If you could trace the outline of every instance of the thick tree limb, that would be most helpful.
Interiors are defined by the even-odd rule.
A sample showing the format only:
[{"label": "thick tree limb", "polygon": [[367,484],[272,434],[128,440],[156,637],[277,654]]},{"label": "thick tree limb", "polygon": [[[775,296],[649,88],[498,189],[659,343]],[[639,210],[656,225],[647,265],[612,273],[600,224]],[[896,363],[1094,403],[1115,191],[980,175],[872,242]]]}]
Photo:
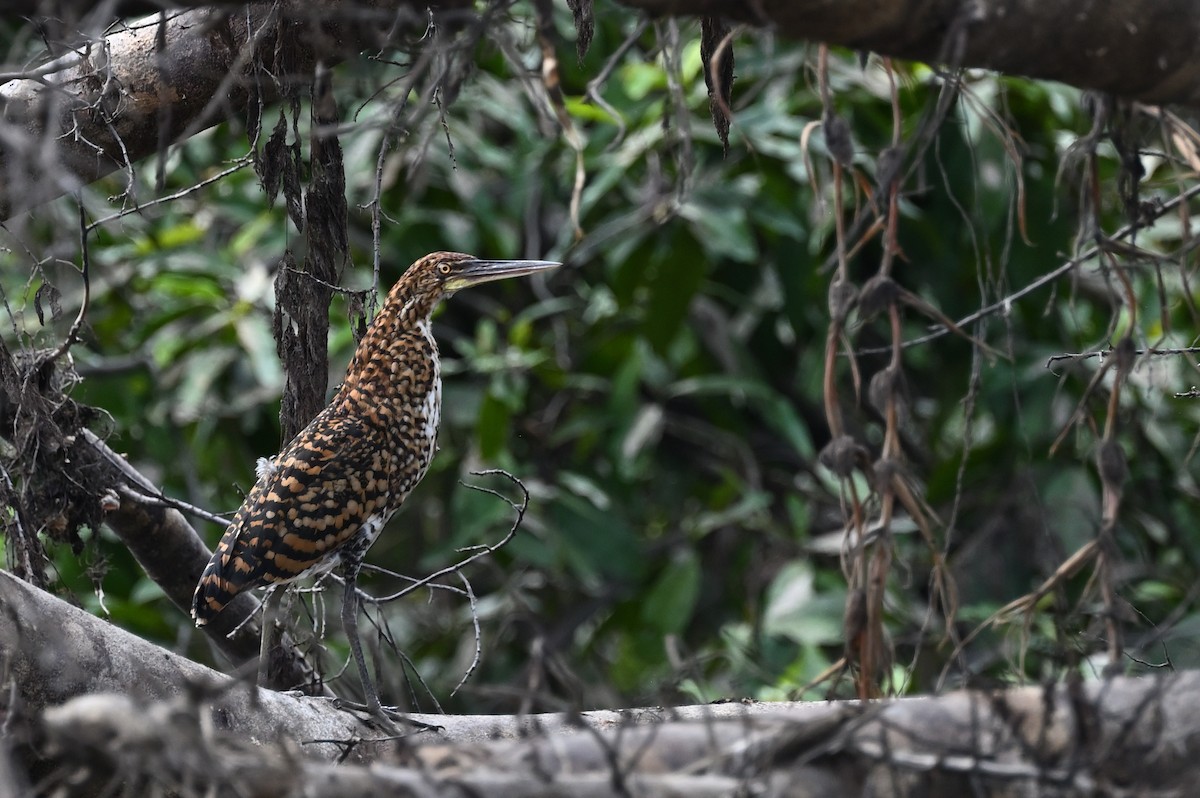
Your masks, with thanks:
[{"label": "thick tree limb", "polygon": [[[390,0],[360,0],[350,5],[326,0],[286,0],[282,3],[253,5],[223,13],[208,9],[197,9],[135,23],[52,61],[0,86],[0,220],[122,169],[168,145],[229,118],[244,118],[253,90],[269,102],[292,85],[308,85],[316,62],[334,63],[378,41],[404,15],[423,24],[424,16],[407,3]],[[255,82],[253,68],[256,63],[274,64],[283,51],[289,72]]]},{"label": "thick tree limb", "polygon": [[[329,698],[299,698],[254,687],[252,683],[240,682],[158,647],[62,601],[4,572],[0,572],[0,649],[5,677],[12,682],[13,696],[19,703],[8,710],[35,714],[80,696],[115,693],[145,704],[176,699],[188,701],[218,729],[261,741],[280,740],[293,733],[300,739],[346,739],[371,733],[352,714],[336,709]],[[336,745],[316,744],[307,749],[311,756],[333,758],[341,754]]]},{"label": "thick tree limb", "polygon": [[1195,0],[1103,0],[1081,4],[1078,0],[869,0],[771,0],[620,0],[623,4],[662,16],[719,16],[756,25],[771,25],[785,36],[872,51],[891,56],[925,62],[987,68],[1004,73],[1057,81],[1149,103],[1200,104],[1200,3]]},{"label": "thick tree limb", "polygon": [[[238,785],[244,795],[284,795],[398,794],[419,795],[663,795],[681,789],[701,795],[727,794],[736,786],[758,795],[825,796],[1077,795],[1102,793],[1136,784],[1142,794],[1185,795],[1200,777],[1200,673],[990,692],[958,692],[939,697],[876,703],[744,704],[522,717],[414,716],[446,727],[444,732],[407,738],[419,748],[362,740],[376,735],[326,700],[256,691],[141,640],[8,575],[0,572],[0,644],[19,715],[43,715],[49,748],[65,775],[73,762],[108,759],[114,776],[133,784],[150,779],[188,795]],[[348,751],[350,764],[334,769],[328,764]]]},{"label": "thick tree limb", "polygon": [[[380,736],[350,713],[335,708],[333,700],[260,690],[174,654],[102,620],[0,570],[0,671],[12,684],[20,709],[35,714],[79,697],[112,694],[147,706],[154,702],[176,700],[187,703],[221,729],[259,741],[372,738]],[[517,718],[506,716],[448,716],[412,713],[413,718],[446,727],[437,738],[445,742],[478,743],[497,738],[520,738],[538,731],[560,732],[587,725],[599,730],[660,721],[665,716],[686,718],[742,712],[736,705],[701,709],[701,716],[693,710],[640,710],[630,713],[607,712]],[[392,746],[366,746],[355,756],[366,762]],[[341,751],[316,745],[309,753],[334,758]]]}]

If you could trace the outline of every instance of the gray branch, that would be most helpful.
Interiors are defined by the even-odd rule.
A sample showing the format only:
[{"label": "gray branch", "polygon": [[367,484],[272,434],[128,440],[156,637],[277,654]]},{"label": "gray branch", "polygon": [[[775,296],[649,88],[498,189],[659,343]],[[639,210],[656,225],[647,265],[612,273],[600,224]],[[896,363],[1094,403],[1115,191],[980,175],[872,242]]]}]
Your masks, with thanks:
[{"label": "gray branch", "polygon": [[[126,25],[103,38],[83,42],[73,50],[0,85],[0,220],[120,170],[130,170],[136,161],[227,119],[246,119],[252,97],[270,103],[282,93],[309,84],[317,62],[336,63],[366,47],[379,44],[382,35],[406,19],[424,25],[424,14],[401,0],[361,0],[350,5],[330,0],[285,0],[281,3],[252,5],[224,12],[205,8],[163,14]],[[257,80],[255,67],[261,63],[272,67],[270,77]]]},{"label": "gray branch", "polygon": [[18,720],[40,720],[47,744],[20,752],[24,768],[32,756],[45,756],[65,781],[109,763],[107,778],[133,785],[149,781],[182,794],[329,795],[360,794],[455,795],[608,795],[725,794],[812,796],[1049,795],[1109,794],[1116,786],[1155,795],[1187,795],[1200,778],[1200,673],[1187,672],[1154,678],[1119,678],[1091,683],[967,692],[886,702],[754,703],[527,716],[413,716],[445,729],[390,742],[327,699],[272,693],[238,682],[150,644],[7,574],[0,573],[0,645],[10,700],[6,728]]},{"label": "gray branch", "polygon": [[[352,714],[337,710],[328,698],[299,698],[253,687],[253,673],[249,682],[240,682],[154,645],[42,591],[5,572],[0,572],[0,657],[17,703],[8,709],[37,716],[44,710],[81,697],[120,695],[146,706],[183,697],[204,711],[206,721],[222,731],[250,739],[282,741],[290,729],[298,738],[343,739],[370,732]],[[308,750],[312,756],[332,758],[341,754],[336,746],[315,745]]]}]

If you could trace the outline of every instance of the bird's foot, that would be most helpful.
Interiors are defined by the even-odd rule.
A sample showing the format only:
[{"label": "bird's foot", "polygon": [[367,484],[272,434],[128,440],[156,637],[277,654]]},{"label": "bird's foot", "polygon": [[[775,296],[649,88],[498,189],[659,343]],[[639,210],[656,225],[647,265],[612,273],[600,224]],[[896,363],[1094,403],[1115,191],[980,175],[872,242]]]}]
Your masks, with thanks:
[{"label": "bird's foot", "polygon": [[439,725],[426,723],[415,719],[408,716],[394,707],[389,707],[378,704],[360,703],[338,698],[333,700],[336,707],[366,713],[370,716],[369,722],[373,723],[390,735],[397,737],[407,736],[408,731],[443,731],[444,727]]}]

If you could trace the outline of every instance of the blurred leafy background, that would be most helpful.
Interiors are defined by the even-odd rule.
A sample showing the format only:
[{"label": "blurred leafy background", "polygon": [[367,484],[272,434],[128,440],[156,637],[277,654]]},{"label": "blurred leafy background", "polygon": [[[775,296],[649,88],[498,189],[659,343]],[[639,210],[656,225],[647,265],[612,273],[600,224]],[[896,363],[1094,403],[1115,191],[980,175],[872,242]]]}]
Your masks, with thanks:
[{"label": "blurred leafy background", "polygon": [[[441,449],[430,472],[367,559],[417,577],[455,561],[457,548],[502,538],[513,516],[506,504],[461,483],[506,487],[468,472],[498,466],[523,479],[533,501],[513,543],[468,569],[482,632],[482,661],[463,691],[449,698],[475,653],[469,602],[446,591],[425,592],[385,611],[392,634],[447,710],[501,711],[800,696],[802,687],[842,655],[846,581],[840,556],[845,520],[837,478],[816,461],[830,437],[821,400],[835,214],[861,212],[867,196],[850,191],[836,208],[812,47],[753,31],[737,36],[731,151],[723,158],[702,77],[697,24],[601,14],[589,54],[576,63],[570,14],[555,17],[565,108],[581,141],[585,177],[577,237],[569,211],[577,156],[536,76],[540,55],[526,8],[521,5],[464,53],[471,68],[446,102],[417,109],[382,161],[381,291],[422,253],[446,248],[492,257],[556,257],[568,265],[550,278],[491,286],[455,297],[435,319],[446,379]],[[272,337],[273,273],[284,250],[303,246],[281,203],[269,208],[252,169],[246,167],[191,193],[104,224],[92,238],[93,295],[84,342],[73,350],[82,381],[72,397],[104,410],[109,443],[172,495],[214,511],[231,512],[253,481],[255,458],[278,451],[281,372]],[[1101,501],[1087,422],[1051,457],[1048,453],[1101,359],[1046,363],[1050,355],[1105,349],[1131,322],[1112,278],[1092,260],[971,328],[1010,359],[987,358],[953,335],[905,350],[905,445],[911,476],[932,508],[961,600],[952,627],[960,637],[1045,578],[1097,531]],[[1093,123],[1087,98],[1068,87],[966,72],[957,98],[908,175],[900,207],[898,282],[956,319],[997,301],[1057,268],[1095,232],[1125,223],[1118,152],[1102,142],[1095,161],[1103,193],[1096,217],[1082,211],[1087,182],[1074,148]],[[1195,666],[1200,541],[1195,529],[1197,404],[1174,396],[1195,382],[1194,354],[1141,360],[1122,399],[1119,438],[1132,468],[1119,525],[1121,618],[1133,670],[1162,662]],[[896,692],[920,692],[956,684],[1046,678],[1072,669],[1094,677],[1103,645],[1085,569],[1040,603],[1037,614],[987,629],[957,652],[930,597],[931,550],[901,517],[885,606]],[[1,278],[10,344],[46,347],[62,337],[79,303],[74,207],[67,199],[41,209],[5,235]],[[138,634],[215,663],[207,644],[104,529],[91,531],[84,551],[53,549],[58,590]],[[382,58],[337,67],[354,265],[343,280],[353,290],[372,289],[371,200],[399,68]],[[1178,256],[1166,266],[1134,263],[1139,345],[1192,346],[1196,324],[1188,214],[1175,213],[1139,233],[1138,246]],[[828,73],[835,106],[852,130],[855,170],[870,182],[892,137],[891,85],[881,59],[834,51]],[[135,175],[141,201],[191,187],[247,155],[246,128],[233,122],[196,135]],[[904,137],[918,136],[947,80],[921,64],[892,64]],[[1162,132],[1143,119],[1141,194],[1148,203],[1173,197],[1196,176],[1154,136]],[[841,358],[837,375],[851,434],[877,450],[883,425]],[[887,362],[883,319],[851,325],[862,385]],[[340,295],[331,309],[331,391],[351,355],[356,309]],[[93,219],[111,214],[125,175],[88,187],[83,198]],[[44,283],[62,294],[62,314],[38,324],[34,296]],[[850,262],[856,281],[872,275],[882,252],[876,236]],[[585,94],[626,36],[634,42],[597,90],[608,110]],[[331,674],[345,654],[334,633],[326,642]],[[387,693],[401,696],[400,667],[389,658]],[[908,313],[906,338],[929,332],[927,319]],[[387,593],[401,583],[367,575],[367,590]],[[211,544],[222,530],[197,520]]]}]

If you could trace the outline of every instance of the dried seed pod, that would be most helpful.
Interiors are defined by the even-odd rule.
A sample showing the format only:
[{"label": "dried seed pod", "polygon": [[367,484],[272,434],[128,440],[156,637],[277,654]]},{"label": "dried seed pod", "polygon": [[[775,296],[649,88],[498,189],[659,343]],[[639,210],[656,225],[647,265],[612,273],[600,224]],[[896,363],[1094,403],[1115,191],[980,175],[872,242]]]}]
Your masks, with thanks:
[{"label": "dried seed pod", "polygon": [[889,275],[877,274],[865,283],[859,295],[859,308],[862,315],[865,319],[873,318],[899,300],[901,293],[901,289]]},{"label": "dried seed pod", "polygon": [[[848,649],[856,649],[860,636],[865,633],[867,625],[867,601],[865,591],[860,588],[851,590],[847,594],[843,617],[843,637]],[[858,651],[854,651],[855,659]]]},{"label": "dried seed pod", "polygon": [[876,164],[876,181],[878,186],[885,189],[900,179],[900,172],[903,165],[904,151],[897,147],[888,147],[880,152]]},{"label": "dried seed pod", "polygon": [[1111,440],[1102,441],[1096,457],[1097,467],[1103,483],[1107,486],[1113,488],[1118,488],[1126,482],[1129,476],[1128,466],[1124,451],[1119,444]]},{"label": "dried seed pod", "polygon": [[582,62],[588,50],[594,34],[595,25],[593,4],[591,0],[567,0],[567,5],[573,15],[577,36],[576,44],[578,60]]},{"label": "dried seed pod", "polygon": [[893,480],[897,475],[903,472],[903,464],[894,457],[884,457],[876,461],[872,467],[872,484],[875,492],[882,495],[889,490]]},{"label": "dried seed pod", "polygon": [[1131,336],[1127,334],[1119,340],[1113,352],[1113,355],[1118,372],[1122,374],[1127,374],[1132,368],[1136,359],[1136,347]]},{"label": "dried seed pod", "polygon": [[732,84],[734,80],[734,55],[731,41],[721,47],[731,29],[721,17],[701,17],[701,62],[709,99],[710,114],[723,147],[724,156],[728,158]]},{"label": "dried seed pod", "polygon": [[835,113],[826,113],[822,122],[827,148],[836,161],[844,168],[850,168],[853,158],[853,144],[849,126],[843,117]]},{"label": "dried seed pod", "polygon": [[835,276],[829,287],[828,298],[828,306],[831,319],[837,324],[843,324],[858,300],[858,289],[853,283]]},{"label": "dried seed pod", "polygon": [[856,467],[863,468],[868,462],[868,454],[866,448],[859,444],[850,435],[842,435],[831,440],[821,451],[818,456],[818,461],[840,477],[847,477],[851,475]]},{"label": "dried seed pod", "polygon": [[903,373],[897,366],[890,365],[872,375],[868,388],[868,401],[880,414],[886,414],[890,401],[903,402],[906,388]]}]

